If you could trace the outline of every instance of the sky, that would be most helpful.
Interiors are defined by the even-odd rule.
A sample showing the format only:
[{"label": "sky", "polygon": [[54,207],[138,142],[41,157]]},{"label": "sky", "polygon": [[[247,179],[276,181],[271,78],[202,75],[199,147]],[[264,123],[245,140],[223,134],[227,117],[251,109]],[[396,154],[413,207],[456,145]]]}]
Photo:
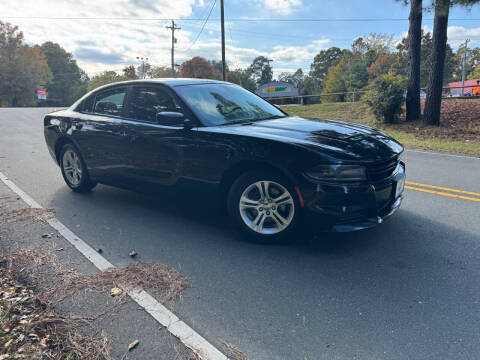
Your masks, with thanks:
[{"label": "sky", "polygon": [[[137,57],[148,58],[151,65],[170,66],[171,32],[166,27],[171,23],[165,19],[174,19],[181,30],[176,31],[176,63],[180,64],[194,56],[202,56],[208,59],[221,60],[220,25],[220,0],[0,0],[0,21],[6,21],[19,26],[24,33],[26,42],[30,44],[40,44],[46,41],[56,42],[73,54],[82,68],[91,76],[104,70],[120,70],[130,64],[138,65]],[[256,56],[263,55],[273,60],[272,65],[275,77],[282,72],[292,72],[299,68],[308,73],[313,58],[320,50],[333,46],[349,48],[354,39],[374,32],[392,35],[399,40],[407,34],[409,8],[394,0],[224,0],[226,24],[226,59],[230,68],[246,68]],[[449,42],[455,49],[467,38],[471,39],[470,46],[480,46],[480,4],[469,10],[458,7],[452,9],[448,29]],[[433,27],[433,10],[424,14],[423,26],[429,32]],[[322,19],[322,21],[305,21],[308,19]],[[211,10],[210,19],[205,21]]]}]

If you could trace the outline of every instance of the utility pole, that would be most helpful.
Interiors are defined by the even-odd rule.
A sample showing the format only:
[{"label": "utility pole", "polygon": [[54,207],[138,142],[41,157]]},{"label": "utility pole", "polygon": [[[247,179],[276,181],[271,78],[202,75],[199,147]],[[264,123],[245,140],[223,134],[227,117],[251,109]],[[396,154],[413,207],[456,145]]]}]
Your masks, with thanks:
[{"label": "utility pole", "polygon": [[224,15],[224,0],[220,0],[221,10],[221,32],[222,52],[222,77],[223,81],[226,81],[226,70],[225,49],[225,36]]},{"label": "utility pole", "polygon": [[465,84],[466,70],[466,61],[467,53],[468,43],[470,40],[471,39],[466,39],[465,44],[465,46],[462,58],[462,96],[464,96],[464,92],[465,88],[464,89]]},{"label": "utility pole", "polygon": [[175,67],[174,54],[175,44],[177,41],[174,34],[175,32],[175,30],[180,30],[181,28],[176,26],[174,20],[171,20],[171,26],[166,26],[166,28],[171,30],[172,34],[172,40],[171,38],[172,43],[171,48],[171,76],[174,77],[175,77]]}]

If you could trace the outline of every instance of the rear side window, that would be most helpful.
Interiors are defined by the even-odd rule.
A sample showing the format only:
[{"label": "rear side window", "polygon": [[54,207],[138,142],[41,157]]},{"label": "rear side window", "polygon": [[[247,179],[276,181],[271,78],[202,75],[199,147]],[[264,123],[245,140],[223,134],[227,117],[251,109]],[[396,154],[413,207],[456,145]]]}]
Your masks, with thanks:
[{"label": "rear side window", "polygon": [[128,118],[143,121],[152,122],[156,122],[156,117],[159,112],[183,112],[175,100],[166,90],[161,87],[151,86],[135,86],[132,90],[131,100],[129,101]]},{"label": "rear side window", "polygon": [[95,99],[95,96],[90,96],[81,102],[81,104],[77,107],[76,111],[84,113],[90,113],[93,111],[93,107]]},{"label": "rear side window", "polygon": [[95,101],[94,112],[95,114],[115,116],[121,116],[122,114],[126,92],[126,88],[117,88],[105,91],[101,93],[96,95]]}]

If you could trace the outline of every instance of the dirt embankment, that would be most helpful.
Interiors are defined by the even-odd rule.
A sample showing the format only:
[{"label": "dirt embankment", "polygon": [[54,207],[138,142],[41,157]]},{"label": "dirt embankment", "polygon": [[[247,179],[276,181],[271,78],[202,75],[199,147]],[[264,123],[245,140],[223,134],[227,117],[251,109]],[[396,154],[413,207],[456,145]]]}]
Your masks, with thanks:
[{"label": "dirt embankment", "polygon": [[[406,130],[420,136],[442,138],[451,140],[480,142],[480,98],[462,99],[448,98],[442,100],[441,112],[440,127],[422,126],[416,122],[410,123],[402,123],[403,130]],[[422,101],[422,113],[424,106],[424,101]]]}]

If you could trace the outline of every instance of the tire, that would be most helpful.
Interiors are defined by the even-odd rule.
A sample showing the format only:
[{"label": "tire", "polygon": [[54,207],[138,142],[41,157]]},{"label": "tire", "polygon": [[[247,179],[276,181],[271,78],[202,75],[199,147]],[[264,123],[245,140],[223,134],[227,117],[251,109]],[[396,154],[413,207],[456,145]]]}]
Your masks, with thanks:
[{"label": "tire", "polygon": [[66,183],[73,191],[81,193],[91,191],[96,185],[96,183],[91,181],[84,161],[78,149],[72,144],[65,144],[62,148],[60,153],[59,162],[62,174],[63,177]]},{"label": "tire", "polygon": [[[284,176],[268,171],[252,171],[241,175],[231,186],[228,197],[228,209],[230,217],[238,228],[252,240],[264,243],[282,242],[288,239],[295,231],[299,222],[300,214],[300,204],[293,186]],[[263,197],[261,192],[263,188]]]}]

